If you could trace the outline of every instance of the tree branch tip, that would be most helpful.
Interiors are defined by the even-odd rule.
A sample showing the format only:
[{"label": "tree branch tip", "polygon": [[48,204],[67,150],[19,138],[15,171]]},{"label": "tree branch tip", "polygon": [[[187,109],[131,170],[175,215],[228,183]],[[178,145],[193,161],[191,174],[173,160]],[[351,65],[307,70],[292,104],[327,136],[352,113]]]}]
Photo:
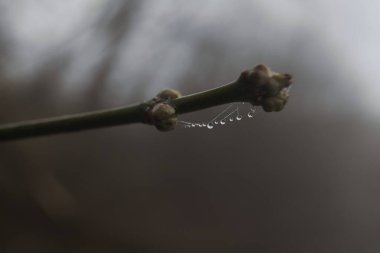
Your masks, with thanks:
[{"label": "tree branch tip", "polygon": [[51,134],[64,133],[120,125],[136,123],[141,123],[153,125],[160,131],[168,131],[174,129],[177,123],[177,116],[181,114],[197,111],[215,106],[237,102],[249,102],[255,106],[262,106],[265,112],[281,111],[287,102],[289,97],[289,89],[293,80],[291,75],[286,73],[278,73],[273,71],[264,64],[259,64],[251,69],[242,71],[239,77],[233,82],[216,88],[185,96],[182,96],[179,91],[172,89],[164,89],[157,94],[154,98],[140,104],[105,110],[53,118],[29,121],[4,125],[0,126],[0,141],[6,141],[33,137]]},{"label": "tree branch tip", "polygon": [[292,75],[285,73],[280,73],[272,71],[270,68],[263,64],[258,64],[252,69],[243,71],[240,75],[237,81],[241,87],[242,93],[242,97],[253,105],[259,106],[263,107],[264,111],[268,112],[277,111],[281,111],[284,107],[288,100],[289,96],[289,89],[293,81]]}]

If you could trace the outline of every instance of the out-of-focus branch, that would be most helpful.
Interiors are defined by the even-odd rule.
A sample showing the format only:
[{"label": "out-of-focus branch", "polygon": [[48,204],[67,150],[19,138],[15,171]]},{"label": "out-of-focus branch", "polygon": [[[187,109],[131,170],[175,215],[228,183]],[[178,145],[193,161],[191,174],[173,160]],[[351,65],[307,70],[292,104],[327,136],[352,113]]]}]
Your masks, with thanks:
[{"label": "out-of-focus branch", "polygon": [[135,123],[141,123],[155,125],[157,129],[164,131],[173,130],[177,122],[177,115],[192,112],[223,104],[235,102],[248,102],[253,105],[262,106],[266,112],[279,111],[283,109],[288,99],[288,91],[292,81],[292,77],[288,74],[284,74],[273,72],[264,65],[258,65],[250,70],[243,71],[237,80],[228,84],[209,90],[181,97],[179,92],[171,89],[167,89],[162,91],[155,97],[149,101],[134,105],[124,107],[92,112],[17,123],[0,126],[0,141],[6,141],[33,137],[52,134],[79,131],[98,128]]}]

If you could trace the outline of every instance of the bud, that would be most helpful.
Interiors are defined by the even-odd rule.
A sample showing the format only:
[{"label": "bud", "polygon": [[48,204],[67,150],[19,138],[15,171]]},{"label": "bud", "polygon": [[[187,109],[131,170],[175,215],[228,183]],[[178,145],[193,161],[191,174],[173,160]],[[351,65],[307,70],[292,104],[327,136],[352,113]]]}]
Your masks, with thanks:
[{"label": "bud", "polygon": [[165,131],[173,130],[177,123],[177,118],[175,110],[172,106],[166,103],[161,102],[154,105],[150,112],[153,123],[156,127],[158,130]]},{"label": "bud", "polygon": [[262,105],[264,111],[268,112],[277,111],[281,111],[284,107],[287,101],[287,100],[282,99],[277,97],[270,97],[263,100]]},{"label": "bud", "polygon": [[288,74],[284,73],[279,73],[271,71],[266,65],[260,64],[249,70],[243,71],[239,77],[238,82],[243,88],[246,94],[246,98],[254,105],[261,105],[265,111],[269,112],[274,111],[279,111],[283,109],[287,101],[289,96],[288,92],[290,86],[292,82],[292,76]]},{"label": "bud", "polygon": [[171,99],[169,100],[175,99],[181,97],[181,93],[179,91],[172,89],[165,89],[161,91],[159,91],[161,92],[157,94],[157,98],[158,97],[165,100]]}]

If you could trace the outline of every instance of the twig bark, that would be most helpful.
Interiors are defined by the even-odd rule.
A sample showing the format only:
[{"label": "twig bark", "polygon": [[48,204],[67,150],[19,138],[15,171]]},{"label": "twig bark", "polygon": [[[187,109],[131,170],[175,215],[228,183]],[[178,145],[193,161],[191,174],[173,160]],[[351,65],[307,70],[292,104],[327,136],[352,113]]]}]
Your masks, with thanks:
[{"label": "twig bark", "polygon": [[7,141],[53,134],[79,131],[135,123],[153,124],[160,130],[166,131],[173,129],[177,121],[177,115],[192,112],[223,104],[235,102],[249,102],[254,105],[262,106],[265,111],[278,111],[282,110],[288,99],[288,92],[292,79],[290,75],[273,72],[267,67],[263,65],[258,65],[251,70],[243,71],[237,80],[217,88],[181,97],[179,92],[169,89],[162,91],[154,98],[146,102],[129,106],[104,110],[44,119],[28,121],[17,123],[7,124],[0,126],[0,141]]}]

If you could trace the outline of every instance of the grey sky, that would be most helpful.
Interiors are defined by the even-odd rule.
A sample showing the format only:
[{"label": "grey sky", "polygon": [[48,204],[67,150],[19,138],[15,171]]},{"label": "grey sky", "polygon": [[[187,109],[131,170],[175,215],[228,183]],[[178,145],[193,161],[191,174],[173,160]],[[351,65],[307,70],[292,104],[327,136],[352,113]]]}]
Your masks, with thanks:
[{"label": "grey sky", "polygon": [[[150,64],[158,66],[159,70],[148,87],[161,88],[160,86],[175,83],[177,76],[188,71],[192,64],[191,55],[198,38],[208,36],[218,37],[227,45],[239,41],[246,46],[253,42],[259,49],[269,44],[273,52],[281,56],[285,47],[292,43],[292,37],[300,29],[309,29],[323,37],[323,41],[330,47],[336,48],[336,64],[343,64],[351,67],[358,79],[363,81],[359,84],[350,84],[353,88],[357,85],[366,87],[363,99],[374,114],[378,111],[379,90],[375,76],[368,73],[376,73],[380,62],[380,34],[378,30],[380,19],[377,13],[380,3],[368,0],[362,1],[301,1],[297,0],[269,1],[260,0],[256,1],[242,0],[238,1],[218,0],[204,1],[146,0],[134,21],[130,35],[126,41],[119,59],[119,63],[112,76],[109,89],[122,89],[126,76],[131,84],[139,77],[133,74]],[[93,34],[93,24],[98,14],[105,8],[110,8],[105,0],[34,1],[30,0],[8,1],[0,2],[3,13],[3,28],[11,43],[11,60],[8,73],[15,78],[30,74],[54,52],[61,51],[74,53],[81,52],[82,56],[76,57],[69,73],[68,83],[79,83],[84,76],[89,74],[91,67],[100,60],[107,43]],[[257,20],[272,23],[269,29],[263,24],[258,24]],[[258,20],[257,13],[266,17]]]}]

